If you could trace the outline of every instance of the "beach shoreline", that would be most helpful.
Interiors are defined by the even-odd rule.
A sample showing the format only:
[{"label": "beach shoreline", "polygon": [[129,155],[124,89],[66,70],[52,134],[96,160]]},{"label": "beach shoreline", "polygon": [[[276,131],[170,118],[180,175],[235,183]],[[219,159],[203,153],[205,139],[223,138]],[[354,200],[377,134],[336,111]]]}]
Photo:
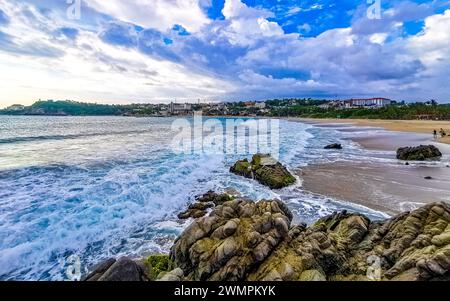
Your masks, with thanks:
[{"label": "beach shoreline", "polygon": [[[413,209],[434,201],[450,202],[450,170],[447,159],[450,154],[450,146],[443,141],[433,141],[432,136],[423,132],[423,124],[418,130],[416,121],[413,125],[405,131],[393,126],[394,121],[383,123],[379,121],[364,121],[325,119],[296,119],[296,121],[308,123],[316,127],[350,133],[354,131],[359,133],[343,139],[356,143],[364,149],[379,153],[388,158],[391,162],[376,161],[359,162],[343,161],[310,165],[303,168],[300,173],[303,180],[303,189],[310,192],[357,204],[392,215]],[[408,166],[404,161],[395,161],[395,152],[399,147],[420,145],[422,144],[432,144],[438,147],[444,155],[444,159],[432,164],[428,163],[410,162]],[[432,180],[424,179],[431,176]],[[361,133],[367,131],[367,136]],[[402,121],[402,126],[406,126]]]},{"label": "beach shoreline", "polygon": [[[302,118],[297,118],[297,120],[305,123],[322,124],[352,124],[358,126],[366,126],[382,128],[388,131],[423,134],[427,134],[430,138],[430,140],[433,139],[433,130],[439,131],[441,128],[445,130],[447,134],[450,134],[450,121],[434,120],[392,120],[370,119],[324,119]],[[435,142],[450,144],[450,135],[445,137],[439,137]]]}]

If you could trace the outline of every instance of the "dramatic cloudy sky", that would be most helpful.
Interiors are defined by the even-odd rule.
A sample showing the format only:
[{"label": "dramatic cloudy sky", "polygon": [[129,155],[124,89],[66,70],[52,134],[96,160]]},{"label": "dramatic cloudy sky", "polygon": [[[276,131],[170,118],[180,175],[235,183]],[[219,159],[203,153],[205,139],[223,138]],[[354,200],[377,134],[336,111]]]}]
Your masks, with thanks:
[{"label": "dramatic cloudy sky", "polygon": [[[446,0],[382,0],[381,18],[375,20],[367,11],[371,0],[123,0],[0,0],[0,107],[16,103],[29,104],[38,99],[68,99],[109,103],[154,102],[176,100],[231,100],[262,99],[280,97],[300,97],[341,98],[345,97],[382,96],[400,100],[427,100],[433,98],[443,102],[450,102],[450,2]],[[80,18],[76,20],[77,11],[69,2],[81,1]]]}]

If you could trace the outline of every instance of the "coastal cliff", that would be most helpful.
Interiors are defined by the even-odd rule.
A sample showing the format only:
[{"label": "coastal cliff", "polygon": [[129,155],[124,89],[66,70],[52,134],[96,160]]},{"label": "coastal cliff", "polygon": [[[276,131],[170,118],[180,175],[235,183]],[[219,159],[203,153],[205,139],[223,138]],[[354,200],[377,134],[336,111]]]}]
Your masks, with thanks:
[{"label": "coastal cliff", "polygon": [[85,280],[155,280],[172,281],[207,280],[226,281],[252,280],[261,281],[269,280],[300,281],[322,280],[335,281],[360,280],[450,280],[450,204],[441,202],[429,204],[411,212],[406,212],[385,221],[371,221],[361,214],[338,212],[320,219],[310,226],[303,224],[293,226],[291,213],[285,204],[278,200],[262,200],[258,202],[242,198],[232,199],[222,198],[225,202],[217,203],[208,215],[195,219],[192,223],[176,240],[169,255],[158,255],[135,261],[124,258],[117,261],[110,260],[97,266]]}]

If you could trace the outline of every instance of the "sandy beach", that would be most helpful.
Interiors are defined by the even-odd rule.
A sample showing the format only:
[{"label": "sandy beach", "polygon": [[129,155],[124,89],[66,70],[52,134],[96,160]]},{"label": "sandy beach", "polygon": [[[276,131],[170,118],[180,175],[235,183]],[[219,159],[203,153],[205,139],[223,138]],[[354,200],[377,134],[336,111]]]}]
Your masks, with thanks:
[{"label": "sandy beach", "polygon": [[[430,202],[441,201],[450,202],[450,168],[446,168],[411,166],[400,166],[393,168],[389,166],[354,164],[343,162],[310,166],[302,170],[303,188],[308,191],[359,204],[392,215],[418,207]],[[434,180],[425,180],[426,176],[431,176]]]},{"label": "sandy beach", "polygon": [[[355,119],[300,119],[303,121],[310,123],[320,123],[324,124],[337,123],[341,123],[352,124],[362,126],[380,127],[390,131],[406,132],[413,133],[420,133],[425,134],[432,138],[433,134],[433,129],[438,131],[442,128],[449,135],[450,135],[450,121],[417,120],[389,120]],[[450,144],[450,136],[446,136],[443,138],[439,137],[438,142]]]},{"label": "sandy beach", "polygon": [[[356,135],[349,139],[370,150],[381,151],[390,158],[395,159],[395,152],[399,147],[426,144],[435,144],[445,156],[438,164],[430,164],[412,163],[407,165],[399,160],[398,164],[350,162],[349,161],[312,165],[302,169],[303,188],[308,191],[363,205],[392,215],[418,207],[430,202],[441,201],[450,202],[450,169],[446,161],[450,153],[450,146],[446,140],[435,141],[430,133],[433,127],[441,127],[450,129],[450,122],[418,121],[383,121],[361,120],[314,120],[308,119],[303,121],[318,127],[329,128],[345,132],[357,131],[361,132],[367,131],[367,136]],[[432,180],[424,179],[432,176]],[[388,131],[380,131],[381,128]]]}]

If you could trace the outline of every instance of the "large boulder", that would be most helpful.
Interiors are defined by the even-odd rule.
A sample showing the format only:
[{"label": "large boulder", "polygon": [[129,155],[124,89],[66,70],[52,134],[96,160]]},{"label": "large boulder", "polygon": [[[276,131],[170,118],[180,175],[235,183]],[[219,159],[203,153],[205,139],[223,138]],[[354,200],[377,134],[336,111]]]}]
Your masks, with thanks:
[{"label": "large boulder", "polygon": [[[245,279],[248,273],[256,266],[265,260],[287,236],[292,218],[291,213],[281,201],[261,201],[257,203],[243,199],[226,202],[216,207],[214,211],[208,216],[197,219],[191,224],[175,242],[171,250],[171,258],[177,267],[182,269],[186,280],[240,280]],[[171,279],[177,276],[169,273],[165,277]],[[180,271],[174,271],[178,275]]]},{"label": "large boulder", "polygon": [[405,147],[397,149],[397,159],[403,160],[414,161],[420,161],[438,159],[443,156],[442,155],[438,148],[433,145],[422,145],[415,147]]},{"label": "large boulder", "polygon": [[161,280],[217,280],[255,280],[316,281],[329,280],[336,281],[359,280],[450,280],[450,205],[446,203],[437,203],[429,204],[412,212],[406,212],[383,222],[373,222],[363,215],[343,211],[323,218],[307,228],[305,225],[291,225],[292,215],[282,202],[265,200],[255,203],[249,200],[241,199],[227,202],[217,207],[210,215],[196,220],[177,240],[171,250],[171,257],[176,268],[163,276]]},{"label": "large boulder", "polygon": [[142,266],[137,262],[125,257],[118,260],[113,259],[109,259],[105,261],[94,267],[92,272],[83,280],[87,281],[97,281],[120,282],[142,281],[149,280]]},{"label": "large boulder", "polygon": [[[285,204],[278,200],[263,200],[255,203],[251,200],[240,198],[219,203],[209,215],[197,219],[176,239],[169,255],[154,255],[142,260],[133,260],[126,258],[116,260],[112,259],[99,264],[85,279],[89,281],[146,281],[151,280],[174,281],[208,280],[215,281],[273,281],[277,280],[290,281],[411,280],[450,280],[450,204],[442,202],[428,204],[411,212],[406,212],[384,221],[371,222],[365,215],[343,211],[324,217],[308,227],[304,224],[292,225],[293,216]],[[220,195],[210,193],[204,200],[218,199]]]},{"label": "large boulder", "polygon": [[251,179],[255,179],[262,184],[274,189],[278,189],[283,188],[295,183],[296,181],[295,177],[279,162],[269,155],[258,154],[253,156],[251,163],[246,159],[236,162],[230,169],[231,172]]}]

